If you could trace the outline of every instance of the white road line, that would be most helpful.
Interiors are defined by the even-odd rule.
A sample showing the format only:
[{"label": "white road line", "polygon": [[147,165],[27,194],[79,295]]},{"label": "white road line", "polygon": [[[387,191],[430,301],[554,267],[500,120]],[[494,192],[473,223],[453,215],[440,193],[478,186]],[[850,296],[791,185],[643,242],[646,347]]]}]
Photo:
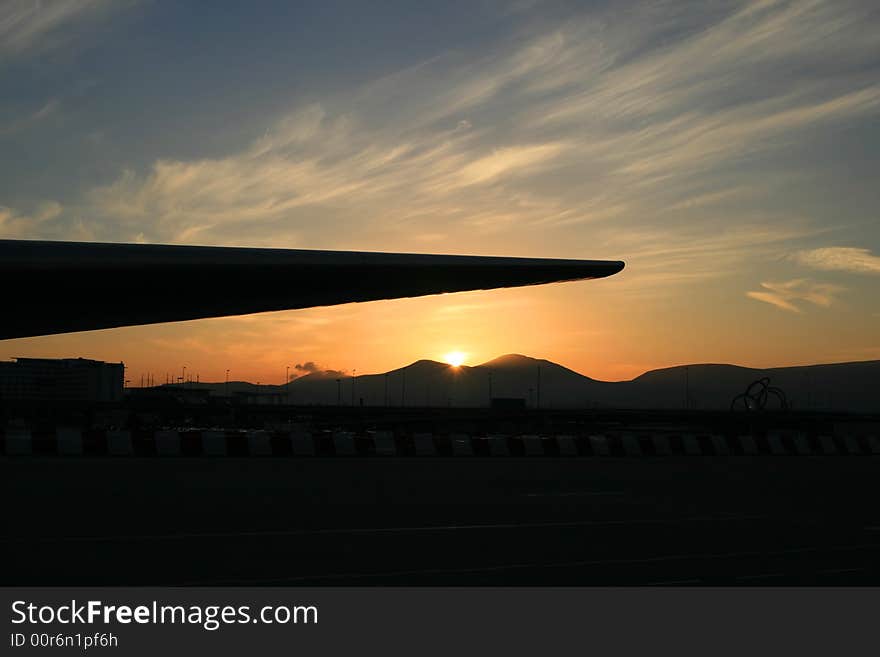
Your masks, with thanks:
[{"label": "white road line", "polygon": [[713,515],[676,518],[657,518],[602,520],[582,520],[524,523],[495,523],[413,526],[369,528],[340,528],[230,532],[180,533],[166,534],[75,536],[49,537],[7,537],[0,539],[0,544],[54,542],[73,542],[150,541],[226,538],[237,537],[271,537],[321,535],[409,533],[484,530],[536,529],[567,527],[637,525],[642,524],[672,525],[693,522],[720,521],[739,521],[769,518],[764,515],[743,515],[717,516]]},{"label": "white road line", "polygon": [[837,574],[858,572],[862,572],[867,569],[860,567],[858,568],[843,568],[829,569],[819,570],[815,572],[818,574]]},{"label": "white road line", "polygon": [[520,495],[523,497],[579,497],[602,496],[622,496],[628,494],[624,491],[570,491],[566,492],[550,492],[528,493]]},{"label": "white road line", "polygon": [[769,573],[755,574],[743,575],[735,577],[735,579],[740,580],[750,580],[783,577],[787,576],[787,574],[778,572],[776,573]]},{"label": "white road line", "polygon": [[[320,575],[304,575],[272,578],[230,579],[213,578],[209,581],[216,584],[249,584],[291,582],[331,579],[367,579],[371,578],[422,575],[444,575],[486,572],[502,572],[512,570],[627,565],[688,560],[707,560],[749,557],[759,557],[839,551],[850,552],[867,549],[879,549],[880,543],[836,546],[808,546],[771,551],[764,550],[738,551],[726,553],[704,553],[665,555],[645,558],[585,560],[543,563],[526,563],[504,564],[491,566],[437,569],[416,569],[370,573],[332,573]],[[206,582],[194,581],[183,585],[196,585]]]}]

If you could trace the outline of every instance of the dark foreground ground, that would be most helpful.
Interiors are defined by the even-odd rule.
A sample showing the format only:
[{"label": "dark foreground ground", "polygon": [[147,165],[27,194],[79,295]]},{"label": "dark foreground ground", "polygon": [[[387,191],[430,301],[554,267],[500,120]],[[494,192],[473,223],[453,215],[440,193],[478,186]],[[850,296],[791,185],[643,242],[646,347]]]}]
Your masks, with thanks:
[{"label": "dark foreground ground", "polygon": [[1,575],[4,585],[211,585],[215,584],[344,585],[427,585],[880,584],[880,458],[868,456],[762,457],[564,458],[330,458],[326,459],[198,458],[54,458],[0,459],[4,496]]}]

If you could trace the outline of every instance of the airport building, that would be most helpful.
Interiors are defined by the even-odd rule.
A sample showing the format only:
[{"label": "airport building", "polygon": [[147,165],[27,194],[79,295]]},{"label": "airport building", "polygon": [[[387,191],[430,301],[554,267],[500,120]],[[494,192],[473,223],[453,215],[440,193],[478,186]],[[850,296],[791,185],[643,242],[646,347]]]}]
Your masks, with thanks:
[{"label": "airport building", "polygon": [[11,361],[0,362],[0,401],[40,402],[45,401],[115,402],[122,400],[124,384],[124,364],[99,361],[80,358],[52,359],[30,358],[16,358]]}]

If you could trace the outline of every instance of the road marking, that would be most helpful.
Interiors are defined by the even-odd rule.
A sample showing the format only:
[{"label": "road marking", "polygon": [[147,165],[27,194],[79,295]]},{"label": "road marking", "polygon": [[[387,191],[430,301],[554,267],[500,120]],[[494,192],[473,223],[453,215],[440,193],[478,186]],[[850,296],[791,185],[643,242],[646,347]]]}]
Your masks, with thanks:
[{"label": "road marking", "polygon": [[[369,573],[331,573],[320,575],[304,575],[272,578],[242,579],[213,579],[208,581],[215,584],[232,585],[289,582],[298,582],[314,580],[359,579],[421,575],[445,575],[486,572],[502,572],[514,570],[564,568],[599,566],[627,565],[701,559],[706,560],[748,557],[764,557],[771,555],[805,554],[809,553],[842,551],[847,552],[880,548],[880,543],[834,546],[808,546],[776,550],[761,550],[739,551],[724,553],[707,553],[664,555],[644,558],[583,560],[545,563],[520,563],[458,568],[432,569],[415,569]],[[183,585],[197,585],[205,583],[204,581],[185,582]]]},{"label": "road marking", "polygon": [[740,580],[750,580],[771,578],[784,577],[788,575],[785,573],[764,573],[760,574],[753,574],[737,576],[735,579]]},{"label": "road marking", "polygon": [[154,541],[226,538],[237,537],[270,537],[320,535],[408,533],[487,530],[535,529],[569,527],[636,525],[643,524],[670,525],[694,522],[743,521],[769,518],[764,515],[742,515],[720,516],[714,515],[677,518],[656,518],[604,520],[582,520],[524,523],[490,523],[364,528],[339,528],[229,532],[180,533],[166,534],[41,537],[7,537],[0,539],[0,544],[21,543],[68,542]]},{"label": "road marking", "polygon": [[624,491],[570,491],[566,492],[550,492],[528,493],[522,494],[523,497],[577,497],[600,496],[622,496],[628,494]]}]

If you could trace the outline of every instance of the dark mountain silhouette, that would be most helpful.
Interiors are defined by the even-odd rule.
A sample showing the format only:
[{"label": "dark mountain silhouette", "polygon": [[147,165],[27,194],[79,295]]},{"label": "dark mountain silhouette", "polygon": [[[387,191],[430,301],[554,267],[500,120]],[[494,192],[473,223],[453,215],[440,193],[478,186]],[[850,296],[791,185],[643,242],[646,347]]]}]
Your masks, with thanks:
[{"label": "dark mountain silhouette", "polygon": [[[431,360],[421,360],[386,373],[353,376],[334,371],[312,373],[292,380],[288,387],[230,382],[228,392],[244,392],[252,395],[286,393],[295,404],[390,406],[488,406],[490,398],[520,398],[530,407],[555,408],[607,408],[712,410],[729,408],[732,399],[758,378],[769,377],[772,385],[783,389],[793,409],[814,409],[880,413],[880,360],[820,365],[758,369],[725,364],[693,364],[649,371],[629,381],[609,382],[592,379],[553,362],[517,354],[508,354],[479,365],[455,367]],[[224,394],[224,383],[188,384],[188,386],[208,389],[218,395]]]}]

